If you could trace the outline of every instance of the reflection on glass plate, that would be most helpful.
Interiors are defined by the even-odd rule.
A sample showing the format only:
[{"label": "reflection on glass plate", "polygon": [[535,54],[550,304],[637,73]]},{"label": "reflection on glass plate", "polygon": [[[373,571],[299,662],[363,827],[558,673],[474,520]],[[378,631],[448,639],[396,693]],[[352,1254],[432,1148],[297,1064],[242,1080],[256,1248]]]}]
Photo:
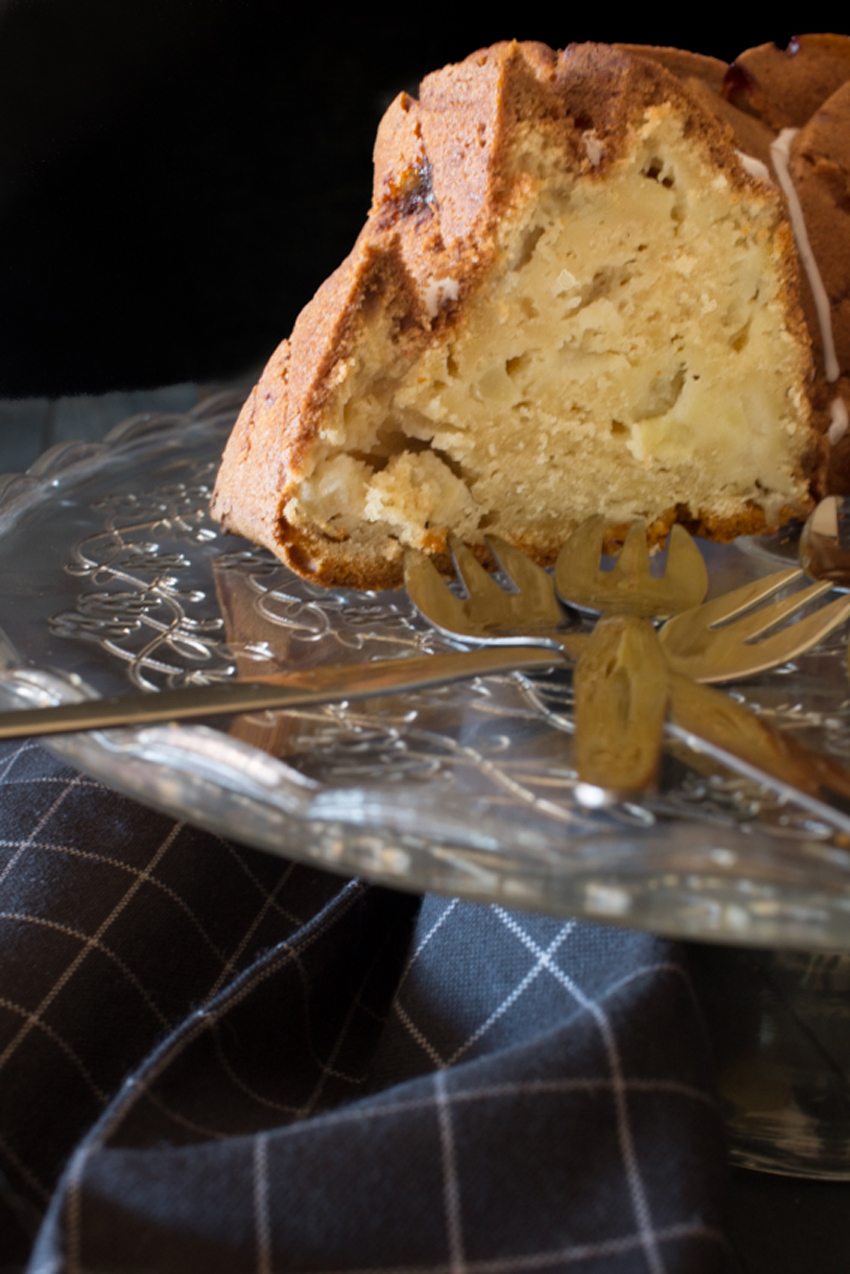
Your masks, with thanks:
[{"label": "reflection on glass plate", "polygon": [[[439,890],[732,943],[836,949],[850,948],[850,815],[727,772],[674,739],[668,749],[660,792],[646,801],[589,812],[574,800],[570,677],[501,676],[404,696],[187,726],[148,727],[58,738],[49,745],[85,769],[140,799],[259,847],[407,888]],[[220,451],[235,417],[236,403],[221,396],[186,417],[139,417],[116,428],[103,444],[56,448],[25,476],[0,481],[1,693],[9,706],[95,694],[156,689],[286,668],[362,661],[449,648],[415,613],[403,593],[368,594],[318,588],[292,575],[271,556],[219,531],[206,509]],[[806,741],[844,759],[850,752],[844,637],[839,633],[811,655],[734,690],[759,712]],[[715,592],[775,566],[772,555],[737,546],[705,546]]]}]

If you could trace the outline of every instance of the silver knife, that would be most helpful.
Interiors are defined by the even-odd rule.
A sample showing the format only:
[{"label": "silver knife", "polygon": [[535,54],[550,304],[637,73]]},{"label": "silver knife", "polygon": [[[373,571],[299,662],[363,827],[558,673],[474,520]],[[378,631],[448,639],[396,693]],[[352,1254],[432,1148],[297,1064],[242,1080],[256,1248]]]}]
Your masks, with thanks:
[{"label": "silver knife", "polygon": [[180,688],[158,692],[121,695],[83,700],[75,703],[0,712],[0,738],[53,734],[201,718],[221,714],[292,708],[413,691],[474,677],[516,671],[541,671],[565,665],[563,651],[529,646],[506,646],[386,660],[267,675],[254,679]]}]

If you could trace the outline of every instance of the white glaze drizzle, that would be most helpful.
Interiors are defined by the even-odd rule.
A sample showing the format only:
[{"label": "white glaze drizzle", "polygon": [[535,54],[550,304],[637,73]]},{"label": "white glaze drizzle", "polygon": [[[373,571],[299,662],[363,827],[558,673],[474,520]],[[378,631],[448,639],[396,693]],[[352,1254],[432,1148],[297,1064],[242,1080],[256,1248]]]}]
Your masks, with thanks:
[{"label": "white glaze drizzle", "polygon": [[787,198],[789,213],[799,252],[815,302],[824,353],[824,368],[827,381],[832,383],[838,379],[840,370],[835,350],[829,300],[810,243],[801,206],[790,175],[789,166],[791,144],[799,129],[787,128],[782,130],[770,148],[775,171],[780,185]]},{"label": "white glaze drizzle", "polygon": [[594,130],[587,130],[580,135],[588,158],[593,167],[598,167],[601,161],[603,153],[603,147]]},{"label": "white glaze drizzle", "polygon": [[775,185],[767,165],[757,158],[739,150],[736,153],[742,165],[747,173],[754,178],[765,181],[771,185]]},{"label": "white glaze drizzle", "polygon": [[847,406],[840,394],[834,398],[830,405],[830,418],[831,422],[827,432],[827,436],[831,445],[835,446],[841,439],[847,431],[850,421]]},{"label": "white glaze drizzle", "polygon": [[446,301],[454,301],[458,299],[459,291],[458,282],[450,277],[445,277],[440,279],[433,279],[429,282],[424,291],[424,299],[429,318],[434,319],[437,315],[440,308]]}]

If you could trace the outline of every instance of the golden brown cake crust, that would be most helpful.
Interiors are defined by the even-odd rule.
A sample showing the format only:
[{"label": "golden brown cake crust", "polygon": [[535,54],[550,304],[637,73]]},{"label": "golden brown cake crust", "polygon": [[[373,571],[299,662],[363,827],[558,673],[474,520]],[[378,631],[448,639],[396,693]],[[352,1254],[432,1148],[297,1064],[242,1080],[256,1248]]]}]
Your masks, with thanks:
[{"label": "golden brown cake crust", "polygon": [[643,57],[659,64],[681,81],[686,82],[692,79],[699,80],[716,93],[720,92],[729,68],[727,63],[718,58],[671,47],[656,46],[622,43],[617,43],[613,47],[634,55]]},{"label": "golden brown cake crust", "polygon": [[785,51],[771,42],[746,51],[731,64],[721,91],[725,98],[748,113],[756,116],[776,132],[787,127],[803,127],[822,103],[850,77],[850,40],[846,35],[828,34],[811,34],[793,38]]},{"label": "golden brown cake crust", "polygon": [[[339,526],[294,524],[285,510],[310,466],[314,447],[322,435],[325,408],[351,365],[376,305],[388,316],[388,344],[394,369],[409,367],[422,352],[464,320],[465,308],[495,256],[500,222],[513,208],[520,179],[509,158],[522,127],[542,128],[570,171],[601,184],[627,145],[632,118],[655,104],[671,104],[687,118],[686,133],[704,148],[732,188],[773,198],[741,165],[729,123],[705,109],[671,71],[686,72],[715,95],[722,64],[676,51],[590,45],[571,46],[559,53],[543,45],[510,42],[481,51],[424,79],[418,101],[402,93],[387,111],[376,138],[373,204],[353,251],[300,315],[290,338],[274,353],[241,413],[223,458],[212,510],[225,527],[271,549],[298,572],[317,581],[361,588],[395,587],[401,582],[401,554],[387,555],[366,537],[356,543]],[[764,513],[756,506],[729,516],[694,513],[674,506],[655,524],[658,537],[678,518],[721,540],[763,529]],[[795,299],[799,284],[796,256],[786,227],[782,290],[804,367],[809,336]],[[551,560],[560,544],[524,543],[542,560]],[[435,280],[450,283],[432,305]],[[436,535],[432,548],[438,554],[446,549],[444,536]],[[815,442],[802,463],[815,467]]]}]

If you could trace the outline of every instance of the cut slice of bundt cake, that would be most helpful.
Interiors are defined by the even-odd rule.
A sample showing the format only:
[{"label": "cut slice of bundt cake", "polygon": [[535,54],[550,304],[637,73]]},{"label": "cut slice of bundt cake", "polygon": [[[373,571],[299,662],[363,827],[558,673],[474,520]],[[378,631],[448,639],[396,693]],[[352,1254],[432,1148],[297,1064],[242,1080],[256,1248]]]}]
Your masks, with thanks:
[{"label": "cut slice of bundt cake", "polygon": [[548,563],[575,526],[591,514],[603,514],[613,528],[641,515],[659,539],[676,519],[715,539],[761,530],[806,513],[821,449],[810,420],[811,344],[800,304],[797,256],[780,192],[740,159],[726,126],[700,106],[666,67],[624,48],[583,44],[557,53],[541,44],[497,44],[424,79],[419,102],[401,94],[382,120],[376,144],[373,208],[351,254],[300,315],[291,337],[276,351],[239,417],[221,466],[213,508],[226,527],[270,548],[297,571],[324,582],[375,588],[399,585],[406,546],[443,555],[449,530],[475,549],[493,532]]},{"label": "cut slice of bundt cake", "polygon": [[802,305],[813,344],[815,378],[810,395],[816,429],[825,435],[825,490],[841,494],[850,491],[850,129],[850,36],[834,34],[812,34],[795,37],[784,50],[768,43],[745,51],[730,66],[678,50],[631,46],[633,51],[660,63],[677,75],[690,95],[729,126],[734,143],[750,164],[755,158],[784,190],[802,264]]}]

